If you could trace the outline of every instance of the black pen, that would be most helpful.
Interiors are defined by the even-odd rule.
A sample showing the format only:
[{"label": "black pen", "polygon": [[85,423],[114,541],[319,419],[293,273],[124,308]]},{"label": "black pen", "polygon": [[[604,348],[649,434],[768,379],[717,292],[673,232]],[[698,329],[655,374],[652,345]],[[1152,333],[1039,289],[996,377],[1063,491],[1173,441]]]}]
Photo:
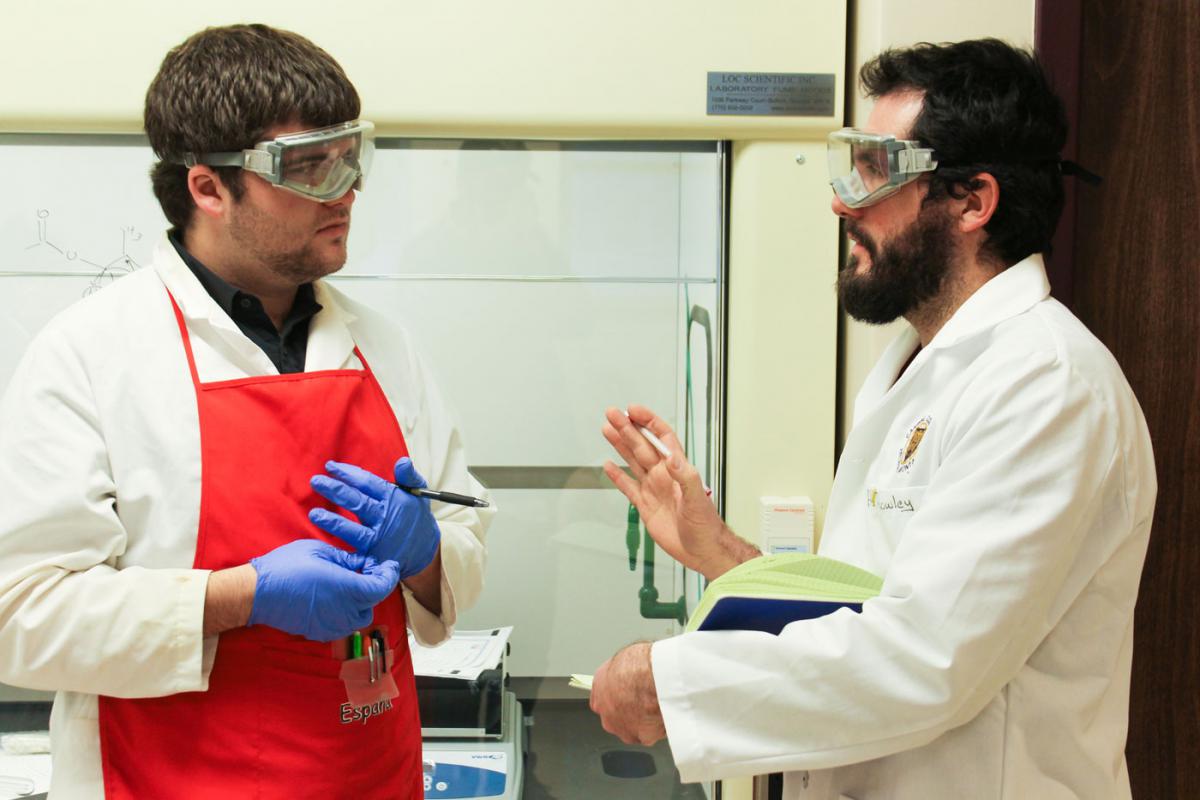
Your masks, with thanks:
[{"label": "black pen", "polygon": [[490,507],[488,501],[473,497],[449,492],[433,490],[427,488],[402,486],[397,483],[397,487],[410,494],[420,497],[426,497],[432,500],[437,500],[442,502],[471,507],[482,508]]}]

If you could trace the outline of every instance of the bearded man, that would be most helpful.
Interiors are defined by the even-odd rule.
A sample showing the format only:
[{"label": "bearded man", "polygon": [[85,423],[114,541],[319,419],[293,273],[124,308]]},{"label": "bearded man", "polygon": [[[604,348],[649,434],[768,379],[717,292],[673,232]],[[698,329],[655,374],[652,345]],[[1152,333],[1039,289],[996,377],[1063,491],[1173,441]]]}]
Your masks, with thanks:
[{"label": "bearded man", "polygon": [[[1067,134],[1064,111],[1033,55],[994,39],[887,51],[863,67],[861,81],[876,103],[864,127],[831,133],[829,144],[834,213],[843,220],[852,247],[837,284],[845,311],[869,323],[905,318],[910,325],[882,356],[857,395],[854,423],[838,465],[818,552],[883,576],[882,590],[857,613],[848,608],[785,626],[778,635],[756,631],[701,631],[625,648],[598,669],[591,701],[605,728],[629,742],[649,744],[665,736],[685,782],[785,771],[784,797],[854,800],[1129,798],[1125,757],[1134,608],[1153,512],[1156,483],[1150,440],[1139,405],[1112,356],[1063,305],[1052,299],[1043,261],[1063,205],[1062,174],[1080,170],[1059,156]],[[711,580],[761,553],[724,525],[671,428],[647,408],[631,405],[628,416],[609,408],[603,434],[631,467],[631,476],[608,463],[606,473],[637,507],[653,538],[673,557]],[[642,425],[666,443],[669,458],[652,447],[636,428]]]}]

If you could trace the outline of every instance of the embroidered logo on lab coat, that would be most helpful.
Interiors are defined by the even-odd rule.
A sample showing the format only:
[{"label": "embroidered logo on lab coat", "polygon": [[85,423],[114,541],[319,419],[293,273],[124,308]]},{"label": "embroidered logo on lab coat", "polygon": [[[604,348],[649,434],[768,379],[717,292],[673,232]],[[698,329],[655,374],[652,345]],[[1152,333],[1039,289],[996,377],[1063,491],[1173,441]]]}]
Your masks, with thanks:
[{"label": "embroidered logo on lab coat", "polygon": [[897,469],[898,474],[908,472],[913,462],[918,449],[931,423],[931,416],[925,416],[915,423],[908,433],[906,439],[906,443],[900,451],[898,456]]}]

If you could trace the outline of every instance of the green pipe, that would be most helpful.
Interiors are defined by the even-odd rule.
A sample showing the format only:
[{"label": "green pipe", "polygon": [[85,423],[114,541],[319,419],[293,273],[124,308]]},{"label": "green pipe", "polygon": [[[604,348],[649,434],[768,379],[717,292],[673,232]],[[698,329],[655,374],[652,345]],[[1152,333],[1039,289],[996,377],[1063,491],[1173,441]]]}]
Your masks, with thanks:
[{"label": "green pipe", "polygon": [[[655,544],[649,533],[645,530],[643,545],[643,587],[639,590],[640,612],[642,617],[648,619],[675,619],[681,625],[686,624],[686,600],[682,595],[674,602],[662,602],[658,601],[659,593],[655,586],[654,560]],[[636,518],[637,512],[631,503],[630,519]]]},{"label": "green pipe", "polygon": [[629,571],[635,571],[640,537],[640,520],[639,513],[634,505],[630,502],[627,517],[627,524],[626,543],[628,551],[629,565]]}]

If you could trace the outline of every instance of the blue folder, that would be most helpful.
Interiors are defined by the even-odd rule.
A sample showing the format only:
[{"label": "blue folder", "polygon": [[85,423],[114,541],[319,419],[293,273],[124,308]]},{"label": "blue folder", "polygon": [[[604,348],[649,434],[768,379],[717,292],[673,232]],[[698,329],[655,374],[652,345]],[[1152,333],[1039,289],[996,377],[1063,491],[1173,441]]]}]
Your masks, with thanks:
[{"label": "blue folder", "polygon": [[725,630],[753,630],[778,635],[785,625],[795,621],[819,617],[832,613],[841,608],[849,608],[857,613],[862,611],[862,603],[815,601],[795,599],[735,597],[726,597],[719,599],[698,627],[698,631]]}]

